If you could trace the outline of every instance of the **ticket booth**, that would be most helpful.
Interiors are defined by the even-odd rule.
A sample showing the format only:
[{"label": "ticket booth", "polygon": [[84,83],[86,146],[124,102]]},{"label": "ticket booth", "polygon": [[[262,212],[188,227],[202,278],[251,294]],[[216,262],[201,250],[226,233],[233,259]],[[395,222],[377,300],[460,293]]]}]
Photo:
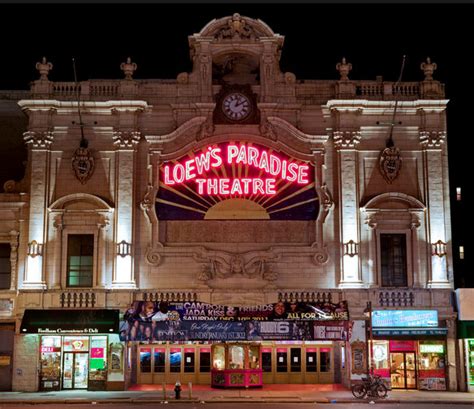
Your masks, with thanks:
[{"label": "ticket booth", "polygon": [[261,387],[263,384],[262,379],[261,356],[261,347],[259,344],[239,343],[221,343],[212,345],[212,359],[211,382],[211,387]]}]

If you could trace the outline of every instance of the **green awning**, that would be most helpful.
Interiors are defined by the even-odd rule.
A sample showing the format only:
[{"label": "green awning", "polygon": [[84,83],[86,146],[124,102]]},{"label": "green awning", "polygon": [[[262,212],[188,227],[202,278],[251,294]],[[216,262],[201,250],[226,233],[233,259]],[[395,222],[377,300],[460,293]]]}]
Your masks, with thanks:
[{"label": "green awning", "polygon": [[104,334],[119,333],[119,310],[97,309],[93,310],[55,309],[40,310],[26,309],[22,319],[20,334],[27,334],[31,333],[49,335],[59,334],[87,334],[92,335],[100,333]]},{"label": "green awning", "polygon": [[474,338],[474,321],[458,321],[457,324],[457,338],[460,339],[470,338]]}]

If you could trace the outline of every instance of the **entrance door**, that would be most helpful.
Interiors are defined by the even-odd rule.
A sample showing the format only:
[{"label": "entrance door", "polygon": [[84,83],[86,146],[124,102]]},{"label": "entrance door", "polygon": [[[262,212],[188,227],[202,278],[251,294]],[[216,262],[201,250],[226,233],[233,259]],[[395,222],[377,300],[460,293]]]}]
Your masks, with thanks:
[{"label": "entrance door", "polygon": [[392,388],[397,389],[417,389],[416,367],[415,352],[399,352],[390,354],[391,360],[391,382]]},{"label": "entrance door", "polygon": [[84,353],[64,352],[63,373],[63,389],[87,389],[88,385],[88,363],[89,353]]}]

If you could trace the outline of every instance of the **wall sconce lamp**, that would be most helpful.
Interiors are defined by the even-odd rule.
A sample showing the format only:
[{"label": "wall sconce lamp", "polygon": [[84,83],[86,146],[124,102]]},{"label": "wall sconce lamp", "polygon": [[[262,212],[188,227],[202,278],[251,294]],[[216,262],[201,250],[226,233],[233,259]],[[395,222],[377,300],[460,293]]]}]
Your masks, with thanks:
[{"label": "wall sconce lamp", "polygon": [[352,240],[351,240],[348,242],[343,244],[344,246],[344,255],[348,255],[348,256],[352,257],[358,254],[358,243],[357,243]]},{"label": "wall sconce lamp", "polygon": [[432,255],[436,255],[440,257],[442,257],[446,255],[446,247],[447,243],[445,243],[441,240],[439,240],[435,243],[432,243]]},{"label": "wall sconce lamp", "polygon": [[131,243],[128,243],[124,240],[120,241],[122,242],[117,243],[117,255],[121,257],[131,256]]},{"label": "wall sconce lamp", "polygon": [[34,240],[29,243],[28,244],[28,249],[27,254],[31,257],[33,258],[37,256],[42,256],[43,250],[43,244],[39,243],[35,240]]}]

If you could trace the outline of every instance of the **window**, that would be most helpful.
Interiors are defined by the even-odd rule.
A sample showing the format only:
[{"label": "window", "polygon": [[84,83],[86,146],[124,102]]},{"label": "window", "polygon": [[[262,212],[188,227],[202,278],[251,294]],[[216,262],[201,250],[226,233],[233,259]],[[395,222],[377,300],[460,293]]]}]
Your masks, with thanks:
[{"label": "window", "polygon": [[456,199],[457,201],[461,201],[462,200],[461,191],[461,187],[457,187],[456,190]]},{"label": "window", "polygon": [[262,368],[263,372],[272,372],[272,352],[270,351],[263,351],[262,354]]},{"label": "window", "polygon": [[290,366],[291,372],[301,372],[301,349],[299,348],[291,348],[290,351],[291,358],[291,362]]},{"label": "window", "polygon": [[384,287],[404,287],[408,285],[407,280],[407,263],[406,234],[381,234],[380,237],[381,261],[381,285]]},{"label": "window", "polygon": [[464,246],[459,246],[459,257],[462,261],[464,258]]},{"label": "window", "polygon": [[93,283],[93,266],[94,244],[94,235],[90,234],[68,234],[67,261],[67,287],[92,287]]},{"label": "window", "polygon": [[11,247],[9,243],[0,243],[0,289],[10,289],[11,274],[11,270],[10,257]]}]

